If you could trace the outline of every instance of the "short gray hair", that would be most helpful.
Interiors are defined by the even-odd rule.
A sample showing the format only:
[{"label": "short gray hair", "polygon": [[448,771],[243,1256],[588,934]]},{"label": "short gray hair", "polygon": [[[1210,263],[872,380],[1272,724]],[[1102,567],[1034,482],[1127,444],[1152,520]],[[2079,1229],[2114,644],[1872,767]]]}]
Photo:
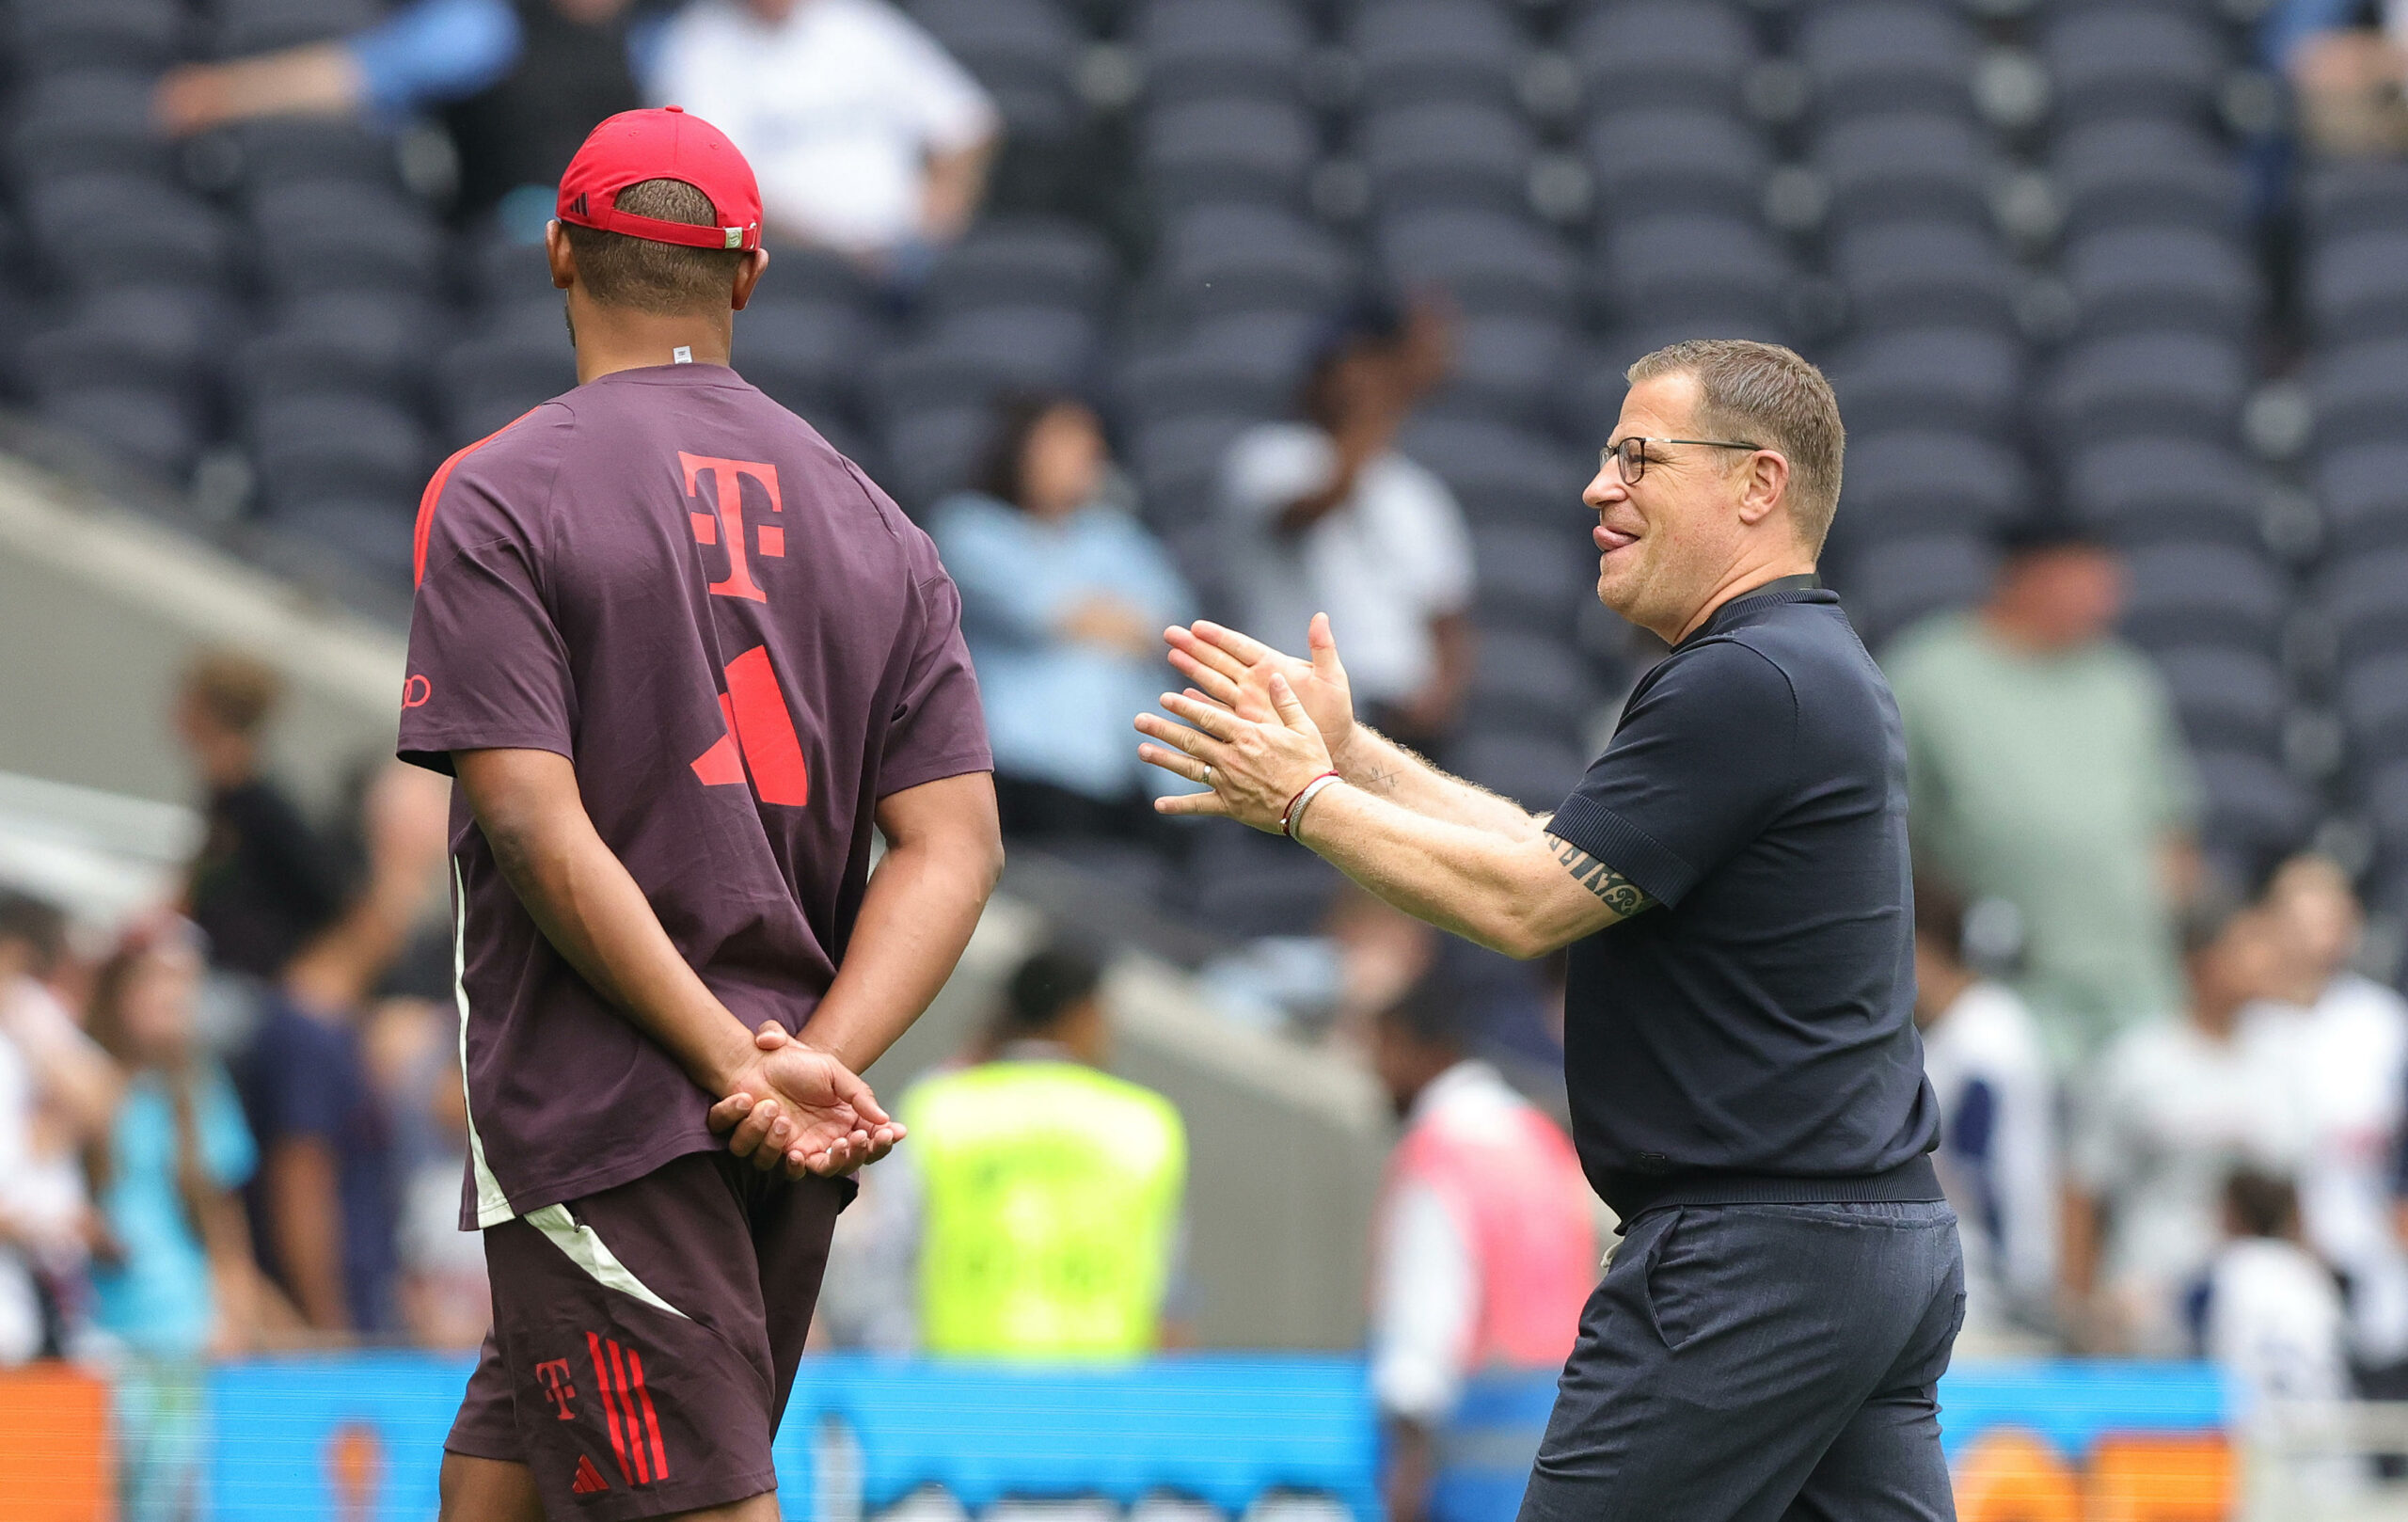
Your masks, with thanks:
[{"label": "short gray hair", "polygon": [[1660,376],[1692,374],[1700,384],[1695,423],[1708,434],[1757,442],[1786,456],[1791,468],[1788,502],[1792,522],[1808,548],[1818,555],[1836,511],[1841,489],[1846,436],[1836,400],[1828,380],[1816,367],[1787,347],[1752,341],[1703,339],[1679,341],[1645,356],[1630,366],[1625,378],[1634,386]]}]

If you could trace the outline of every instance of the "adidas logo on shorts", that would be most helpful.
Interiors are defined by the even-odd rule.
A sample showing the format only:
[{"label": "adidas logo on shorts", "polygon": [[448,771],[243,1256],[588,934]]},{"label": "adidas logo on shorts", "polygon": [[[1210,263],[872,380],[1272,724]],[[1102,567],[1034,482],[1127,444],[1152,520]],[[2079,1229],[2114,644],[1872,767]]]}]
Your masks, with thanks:
[{"label": "adidas logo on shorts", "polygon": [[589,1457],[579,1453],[571,1488],[574,1495],[583,1496],[606,1492],[610,1489],[607,1482]]}]

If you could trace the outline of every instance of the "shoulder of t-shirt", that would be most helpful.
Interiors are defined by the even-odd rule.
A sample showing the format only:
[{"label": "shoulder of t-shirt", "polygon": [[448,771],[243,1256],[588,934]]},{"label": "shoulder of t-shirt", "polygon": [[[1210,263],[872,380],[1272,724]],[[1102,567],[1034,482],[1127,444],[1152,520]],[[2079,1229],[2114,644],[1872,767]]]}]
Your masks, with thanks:
[{"label": "shoulder of t-shirt", "polygon": [[493,433],[454,452],[436,468],[421,496],[416,535],[420,579],[432,558],[444,548],[485,542],[522,529],[547,506],[557,474],[574,437],[577,420],[572,410],[556,401],[540,404]]},{"label": "shoulder of t-shirt", "polygon": [[2020,1072],[2045,1073],[2046,1065],[2037,1027],[2026,1005],[2013,991],[1999,983],[1982,983],[1968,991],[1958,1008],[1951,1013],[1946,1027],[1962,1044],[1961,1050],[1991,1068],[2012,1068]]},{"label": "shoulder of t-shirt", "polygon": [[1668,697],[1686,697],[1695,689],[1698,701],[1713,704],[1717,714],[1729,721],[1777,716],[1784,721],[1795,721],[1799,707],[1796,682],[1780,659],[1748,638],[1749,630],[1741,629],[1704,638],[1667,658],[1647,695],[1651,701]]}]

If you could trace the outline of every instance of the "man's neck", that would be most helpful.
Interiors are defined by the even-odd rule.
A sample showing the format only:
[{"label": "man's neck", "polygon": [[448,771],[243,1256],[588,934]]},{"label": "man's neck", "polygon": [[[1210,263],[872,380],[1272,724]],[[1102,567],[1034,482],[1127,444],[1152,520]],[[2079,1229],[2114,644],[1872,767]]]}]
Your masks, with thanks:
[{"label": "man's neck", "polygon": [[579,299],[571,305],[571,325],[575,342],[578,384],[582,385],[616,372],[682,363],[729,365],[732,347],[732,313],[713,318],[692,315],[666,316],[623,309],[600,307]]},{"label": "man's neck", "polygon": [[1816,568],[1814,560],[1798,552],[1784,557],[1735,569],[1701,605],[1684,626],[1666,638],[1668,643],[1677,644],[1702,627],[1722,606],[1785,577],[1814,574]]}]

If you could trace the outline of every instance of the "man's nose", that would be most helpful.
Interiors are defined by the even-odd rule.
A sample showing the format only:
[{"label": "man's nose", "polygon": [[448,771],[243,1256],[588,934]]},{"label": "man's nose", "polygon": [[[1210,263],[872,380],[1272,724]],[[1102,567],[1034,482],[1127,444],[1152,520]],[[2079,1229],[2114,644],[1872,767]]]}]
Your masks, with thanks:
[{"label": "man's nose", "polygon": [[1616,469],[1607,468],[1598,471],[1582,492],[1582,502],[1591,509],[1599,511],[1626,498],[1628,489]]}]

